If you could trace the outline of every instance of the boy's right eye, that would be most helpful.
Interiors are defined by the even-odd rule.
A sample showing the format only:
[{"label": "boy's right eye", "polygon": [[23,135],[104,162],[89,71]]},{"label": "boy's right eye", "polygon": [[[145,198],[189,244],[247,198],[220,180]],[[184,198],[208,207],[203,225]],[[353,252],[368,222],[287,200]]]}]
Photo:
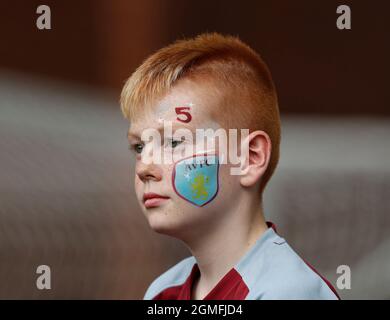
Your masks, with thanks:
[{"label": "boy's right eye", "polygon": [[138,154],[142,153],[143,147],[144,147],[142,143],[137,143],[135,144],[134,144],[130,146],[129,145],[129,149],[133,150]]}]

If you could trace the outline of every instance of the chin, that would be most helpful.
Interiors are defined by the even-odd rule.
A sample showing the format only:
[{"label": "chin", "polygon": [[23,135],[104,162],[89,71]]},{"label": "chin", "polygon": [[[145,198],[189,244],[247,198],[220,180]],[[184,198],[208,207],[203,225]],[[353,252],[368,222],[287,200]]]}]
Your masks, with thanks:
[{"label": "chin", "polygon": [[152,209],[147,209],[147,210],[146,214],[149,225],[152,230],[158,233],[164,234],[168,234],[172,233],[175,229],[175,227],[171,220],[172,220],[172,218],[168,216],[167,212],[161,208],[150,208]]},{"label": "chin", "polygon": [[168,212],[164,210],[160,209],[148,209],[151,211],[146,213],[148,222],[151,229],[156,232],[161,234],[168,235],[173,237],[180,238],[180,234],[184,234],[187,224],[188,226],[188,222],[179,220],[184,217],[180,214],[174,214],[174,212]]}]

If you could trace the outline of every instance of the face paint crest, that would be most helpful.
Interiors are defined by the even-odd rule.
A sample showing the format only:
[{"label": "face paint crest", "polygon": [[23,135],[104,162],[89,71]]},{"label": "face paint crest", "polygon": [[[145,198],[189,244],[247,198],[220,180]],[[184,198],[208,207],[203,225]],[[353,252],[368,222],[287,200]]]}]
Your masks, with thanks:
[{"label": "face paint crest", "polygon": [[197,206],[201,207],[206,205],[216,197],[219,189],[219,160],[217,155],[198,154],[200,155],[194,155],[176,162],[173,170],[172,177],[173,188],[178,195],[185,200]]}]

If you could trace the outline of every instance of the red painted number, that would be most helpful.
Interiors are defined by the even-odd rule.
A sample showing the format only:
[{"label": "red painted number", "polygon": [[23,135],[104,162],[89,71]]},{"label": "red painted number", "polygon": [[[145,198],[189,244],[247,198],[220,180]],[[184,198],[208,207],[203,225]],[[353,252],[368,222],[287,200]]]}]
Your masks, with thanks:
[{"label": "red painted number", "polygon": [[[177,120],[182,122],[185,123],[189,123],[192,119],[190,112],[185,110],[190,110],[190,107],[176,107],[175,109],[177,116],[178,114]],[[180,117],[181,115],[185,117]]]}]

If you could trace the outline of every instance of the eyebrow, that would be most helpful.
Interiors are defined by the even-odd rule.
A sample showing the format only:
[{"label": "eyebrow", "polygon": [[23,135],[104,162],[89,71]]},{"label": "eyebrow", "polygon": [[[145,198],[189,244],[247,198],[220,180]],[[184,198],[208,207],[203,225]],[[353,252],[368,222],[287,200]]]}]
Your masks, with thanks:
[{"label": "eyebrow", "polygon": [[[176,130],[180,129],[184,129],[183,128],[191,130],[194,133],[196,128],[195,128],[190,125],[183,123],[173,123],[172,126],[173,134]],[[133,132],[130,131],[132,130],[128,130],[126,134],[127,139],[129,140],[133,138],[133,139],[140,140],[140,136],[137,134]],[[154,129],[158,131],[159,131],[160,135],[164,130],[164,126],[162,125]]]},{"label": "eyebrow", "polygon": [[136,134],[129,131],[127,131],[126,136],[127,139],[129,140],[133,138],[138,139],[139,139],[139,136]]}]

